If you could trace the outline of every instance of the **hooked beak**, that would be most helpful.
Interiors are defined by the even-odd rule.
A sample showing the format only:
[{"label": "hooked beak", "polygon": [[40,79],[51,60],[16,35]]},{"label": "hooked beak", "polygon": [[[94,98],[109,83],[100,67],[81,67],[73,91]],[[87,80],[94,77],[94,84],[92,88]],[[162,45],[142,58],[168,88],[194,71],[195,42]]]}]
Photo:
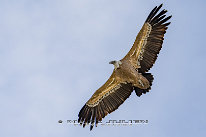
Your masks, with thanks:
[{"label": "hooked beak", "polygon": [[114,61],[110,61],[109,64],[114,64],[116,62]]}]

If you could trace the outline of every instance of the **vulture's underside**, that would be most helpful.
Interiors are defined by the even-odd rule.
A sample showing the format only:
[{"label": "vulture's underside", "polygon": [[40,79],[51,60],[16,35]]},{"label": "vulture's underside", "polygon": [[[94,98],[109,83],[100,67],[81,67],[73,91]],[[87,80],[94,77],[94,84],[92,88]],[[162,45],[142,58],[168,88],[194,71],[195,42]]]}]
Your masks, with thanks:
[{"label": "vulture's underside", "polygon": [[147,73],[154,64],[158,54],[161,49],[164,38],[164,34],[166,33],[167,27],[171,22],[166,22],[172,17],[170,16],[166,17],[165,12],[166,14],[167,10],[163,10],[159,12],[159,11],[162,6],[162,3],[160,6],[156,7],[151,11],[144,24],[137,36],[135,41],[132,47],[126,56],[121,60],[116,63],[119,63],[117,68],[115,68],[112,74],[105,84],[97,90],[81,109],[78,116],[79,116],[78,122],[84,126],[90,123],[90,130],[92,130],[93,126],[99,124],[97,123],[103,119],[106,115],[112,112],[118,108],[130,95],[134,89],[138,97],[142,95],[142,94],[147,92],[151,89],[153,78],[152,73]]}]

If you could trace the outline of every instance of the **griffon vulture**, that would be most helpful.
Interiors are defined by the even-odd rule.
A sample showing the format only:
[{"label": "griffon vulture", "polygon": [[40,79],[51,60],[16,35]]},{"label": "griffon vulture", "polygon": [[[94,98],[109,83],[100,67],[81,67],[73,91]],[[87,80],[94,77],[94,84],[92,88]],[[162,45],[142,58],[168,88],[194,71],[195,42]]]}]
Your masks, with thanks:
[{"label": "griffon vulture", "polygon": [[106,115],[114,111],[129,97],[133,90],[135,89],[136,95],[140,97],[144,93],[148,92],[151,88],[153,79],[153,75],[151,73],[147,73],[156,61],[158,55],[162,45],[166,31],[170,22],[166,22],[173,16],[166,17],[165,12],[166,14],[167,10],[163,10],[158,13],[158,12],[162,6],[162,4],[159,6],[154,8],[150,13],[137,36],[135,41],[132,47],[126,56],[122,59],[118,61],[114,61],[108,62],[114,65],[114,70],[110,77],[103,86],[100,87],[85,104],[80,111],[78,117],[79,117],[78,121],[84,128],[86,124],[90,124],[90,130],[92,130],[93,126],[99,124],[97,123],[103,119]]}]

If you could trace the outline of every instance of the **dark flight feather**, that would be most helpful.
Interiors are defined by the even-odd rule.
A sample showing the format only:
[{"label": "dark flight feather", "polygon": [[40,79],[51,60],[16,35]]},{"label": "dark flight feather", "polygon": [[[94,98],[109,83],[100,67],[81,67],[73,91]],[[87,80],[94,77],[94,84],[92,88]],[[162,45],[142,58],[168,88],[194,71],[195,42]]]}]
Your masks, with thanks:
[{"label": "dark flight feather", "polygon": [[83,127],[85,127],[86,124],[90,123],[90,130],[92,130],[95,122],[96,127],[98,125],[99,121],[100,121],[108,114],[112,112],[118,108],[130,95],[133,90],[133,89],[132,85],[128,83],[126,84],[124,84],[122,83],[120,88],[110,94],[106,97],[101,100],[97,106],[91,107],[86,104],[84,105],[80,111],[78,116],[79,116],[78,122],[82,122],[83,123]]}]

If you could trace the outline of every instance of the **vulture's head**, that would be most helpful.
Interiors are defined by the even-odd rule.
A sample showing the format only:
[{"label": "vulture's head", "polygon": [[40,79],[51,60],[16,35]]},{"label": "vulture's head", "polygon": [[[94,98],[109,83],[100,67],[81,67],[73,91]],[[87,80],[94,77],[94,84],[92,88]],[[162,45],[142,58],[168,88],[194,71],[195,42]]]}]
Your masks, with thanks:
[{"label": "vulture's head", "polygon": [[119,69],[119,66],[123,63],[120,61],[113,60],[115,61],[110,61],[109,64],[113,64],[114,66],[115,71],[118,67]]}]

